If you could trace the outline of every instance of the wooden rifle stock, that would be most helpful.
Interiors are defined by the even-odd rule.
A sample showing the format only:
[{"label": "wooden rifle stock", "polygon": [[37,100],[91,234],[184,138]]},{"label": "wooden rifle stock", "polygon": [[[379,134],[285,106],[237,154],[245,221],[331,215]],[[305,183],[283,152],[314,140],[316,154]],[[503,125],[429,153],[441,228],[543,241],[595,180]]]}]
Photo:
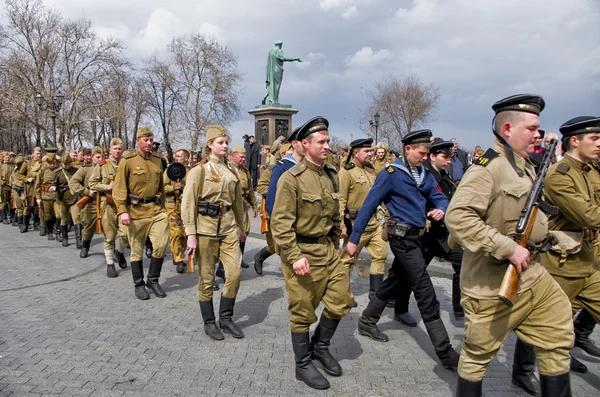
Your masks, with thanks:
[{"label": "wooden rifle stock", "polygon": [[90,199],[90,196],[84,196],[78,201],[77,201],[76,205],[81,209],[82,209],[86,206]]},{"label": "wooden rifle stock", "polygon": [[261,234],[267,233],[269,228],[268,225],[268,215],[266,209],[266,199],[264,196],[261,201]]},{"label": "wooden rifle stock", "polygon": [[96,193],[95,207],[96,213],[96,224],[95,233],[98,234],[102,233],[102,221],[100,211],[100,197],[99,193]]},{"label": "wooden rifle stock", "polygon": [[105,195],[107,204],[111,206],[115,212],[117,212],[117,208],[113,198],[112,195],[108,194]]},{"label": "wooden rifle stock", "polygon": [[[499,289],[498,298],[504,302],[507,306],[512,307],[517,298],[517,294],[520,277],[515,267],[511,264],[510,264],[507,269]],[[521,237],[516,243],[523,248],[527,248],[527,242],[532,231],[537,214],[538,209],[537,207],[533,207],[530,219],[528,223],[525,231]]]},{"label": "wooden rifle stock", "polygon": [[187,273],[195,273],[195,268],[194,255],[190,254],[188,256],[187,269]]}]

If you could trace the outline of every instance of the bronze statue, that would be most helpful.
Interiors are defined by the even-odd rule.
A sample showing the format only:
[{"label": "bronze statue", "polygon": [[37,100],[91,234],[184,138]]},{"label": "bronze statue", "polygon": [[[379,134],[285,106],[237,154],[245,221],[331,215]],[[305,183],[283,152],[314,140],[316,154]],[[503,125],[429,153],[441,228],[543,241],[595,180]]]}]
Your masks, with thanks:
[{"label": "bronze statue", "polygon": [[266,93],[262,101],[262,105],[269,104],[279,104],[279,95],[283,74],[283,62],[291,62],[295,61],[302,62],[300,58],[287,58],[281,48],[282,48],[283,41],[277,41],[274,48],[269,52],[268,56],[266,72]]}]

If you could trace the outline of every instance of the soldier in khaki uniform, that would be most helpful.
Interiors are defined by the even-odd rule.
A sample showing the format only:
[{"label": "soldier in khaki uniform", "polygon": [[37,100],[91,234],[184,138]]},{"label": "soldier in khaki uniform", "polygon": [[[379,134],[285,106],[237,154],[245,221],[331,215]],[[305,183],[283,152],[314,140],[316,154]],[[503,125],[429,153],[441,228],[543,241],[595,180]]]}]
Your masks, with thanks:
[{"label": "soldier in khaki uniform", "polygon": [[4,224],[10,224],[11,218],[14,211],[11,207],[11,200],[12,188],[10,182],[10,178],[14,168],[12,164],[9,152],[6,151],[1,153],[2,154],[3,162],[0,166],[0,213]]},{"label": "soldier in khaki uniform", "polygon": [[[72,157],[65,153],[62,157],[62,166],[55,174],[55,184],[57,187],[57,202],[59,206],[60,216],[60,232],[62,236],[62,247],[68,247],[68,227],[70,215],[76,212],[71,210],[76,207],[77,197],[69,188],[69,182],[73,175],[77,172],[77,168],[73,166]],[[80,225],[76,223],[75,227],[78,228]]]},{"label": "soldier in khaki uniform", "polygon": [[198,253],[195,257],[199,267],[198,298],[205,332],[212,340],[223,340],[224,336],[216,325],[213,303],[213,291],[215,267],[219,258],[223,264],[226,279],[221,296],[219,312],[219,325],[222,330],[231,334],[235,338],[243,338],[244,334],[232,319],[236,298],[240,284],[241,266],[240,268],[241,255],[239,244],[246,241],[244,218],[244,206],[240,178],[235,169],[226,162],[229,139],[225,129],[221,126],[217,125],[209,127],[206,133],[207,145],[206,149],[207,161],[194,167],[188,174],[182,200],[181,215],[187,236],[187,245],[192,254]]},{"label": "soldier in khaki uniform", "polygon": [[386,158],[387,152],[384,146],[380,141],[375,147],[375,158],[373,162],[373,165],[376,176],[382,170],[386,167],[387,167],[389,163],[388,163]]},{"label": "soldier in khaki uniform", "polygon": [[24,158],[22,154],[18,154],[15,158],[13,171],[10,178],[11,182],[12,190],[12,200],[15,206],[17,222],[20,230],[23,226],[24,216],[23,217],[25,206],[26,198],[23,187],[24,185],[24,179],[22,175],[18,173],[18,172],[24,163]]},{"label": "soldier in khaki uniform", "polygon": [[[177,273],[184,273],[186,269],[185,259],[186,242],[187,238],[181,217],[181,198],[185,185],[187,174],[183,179],[174,181],[170,179],[165,171],[163,175],[163,181],[165,185],[165,205],[169,221],[170,231],[170,246]],[[174,161],[181,164],[189,170],[189,165],[190,153],[188,149],[180,148],[173,153],[173,157]]]},{"label": "soldier in khaki uniform", "polygon": [[[275,243],[280,249],[281,265],[285,280],[288,299],[288,307],[291,313],[290,321],[291,335],[296,364],[296,378],[314,389],[327,389],[330,383],[316,368],[312,360],[318,360],[329,375],[342,376],[342,369],[339,363],[330,353],[328,347],[341,319],[351,308],[353,300],[348,273],[340,259],[338,248],[341,231],[341,219],[339,209],[338,177],[334,167],[325,162],[329,148],[328,120],[316,116],[299,128],[297,139],[306,151],[304,159],[284,173],[277,184],[277,193],[271,219],[271,226]],[[315,310],[319,303],[323,303],[323,312],[311,341],[309,339],[309,326],[317,320]]]},{"label": "soldier in khaki uniform", "polygon": [[[495,103],[492,107],[496,113],[494,128],[497,141],[465,174],[450,204],[445,221],[453,237],[464,249],[460,281],[465,319],[465,329],[458,371],[457,396],[481,396],[483,378],[487,368],[509,333],[513,330],[523,342],[534,346],[537,357],[543,396],[570,396],[569,365],[569,352],[573,345],[573,326],[568,298],[543,266],[540,255],[518,245],[513,238],[519,217],[533,183],[535,170],[526,160],[534,150],[533,137],[539,126],[539,114],[545,106],[540,96],[524,94],[509,97]],[[518,298],[511,309],[497,297],[506,269],[512,264],[520,275]],[[539,211],[529,240],[538,246],[548,241],[547,217]]]},{"label": "soldier in khaki uniform", "polygon": [[270,151],[270,147],[267,145],[263,145],[262,149],[263,151],[262,155],[263,154],[262,158],[264,162],[263,167],[264,170],[268,167],[273,166],[277,163],[277,158],[273,155],[272,155]]},{"label": "soldier in khaki uniform", "polygon": [[350,148],[347,144],[343,144],[340,148],[338,153],[339,159],[339,170],[343,169],[343,167],[347,164],[349,156],[349,152]]},{"label": "soldier in khaki uniform", "polygon": [[91,197],[81,212],[81,227],[82,245],[80,253],[80,258],[87,258],[89,255],[90,244],[95,232],[97,218],[96,207],[97,191],[89,187],[90,180],[96,164],[101,161],[103,157],[103,151],[100,147],[95,147],[91,150],[87,148],[83,149],[83,162],[75,174],[70,178],[69,187],[74,194]]},{"label": "soldier in khaki uniform", "polygon": [[18,173],[24,176],[24,183],[27,188],[27,194],[25,206],[23,213],[24,213],[23,225],[20,231],[22,233],[28,232],[32,211],[33,213],[33,222],[34,230],[38,230],[40,220],[38,212],[35,208],[35,199],[36,195],[35,182],[38,174],[41,168],[42,151],[40,147],[35,147],[32,152],[31,159],[22,165]]},{"label": "soldier in khaki uniform", "polygon": [[42,208],[45,225],[45,232],[48,236],[48,240],[55,240],[53,227],[54,229],[55,215],[54,204],[57,198],[57,195],[55,181],[55,173],[58,169],[58,164],[56,156],[57,149],[49,146],[46,150],[46,160],[37,176],[36,183],[36,198],[38,207]]},{"label": "soldier in khaki uniform", "polygon": [[[138,147],[137,151],[123,158],[119,163],[113,187],[113,199],[117,208],[117,214],[122,224],[127,227],[127,235],[131,248],[130,264],[135,288],[135,294],[138,299],[145,300],[150,298],[146,285],[158,297],[165,298],[166,294],[158,282],[168,244],[169,232],[168,219],[164,205],[164,185],[162,177],[162,160],[151,153],[154,137],[153,133],[148,127],[142,127],[137,131],[136,140]],[[146,283],[144,283],[143,262],[143,254],[145,243],[148,236],[152,242],[153,250]]]},{"label": "soldier in khaki uniform", "polygon": [[270,153],[277,159],[280,157],[282,157],[280,153],[281,153],[281,147],[285,138],[283,135],[279,135],[274,141],[271,145],[270,148]]},{"label": "soldier in khaki uniform", "polygon": [[[120,223],[117,214],[117,210],[112,195],[117,168],[122,158],[123,148],[123,143],[121,139],[114,137],[109,143],[109,155],[108,159],[99,161],[94,168],[89,180],[89,188],[100,195],[100,210],[102,226],[104,237],[103,245],[105,258],[107,266],[107,277],[113,278],[118,276],[114,262],[116,261],[121,269],[127,268],[127,262],[124,255],[124,251],[128,244],[127,231],[125,226]],[[119,237],[119,244],[116,244],[117,236]]]},{"label": "soldier in khaki uniform", "polygon": [[[352,231],[352,225],[368,193],[374,184],[375,174],[371,162],[373,151],[371,146],[374,140],[369,138],[354,140],[350,145],[350,159],[339,172],[340,194],[340,215],[344,221],[341,236],[344,240],[344,247],[348,242],[348,238]],[[372,258],[370,268],[370,280],[369,296],[373,295],[379,288],[383,281],[388,250],[386,242],[383,240],[381,223],[383,216],[381,211],[377,211],[371,218],[358,244],[359,253],[363,247],[367,249]],[[350,274],[353,266],[356,262],[357,256],[350,256],[344,249],[341,260]]]}]

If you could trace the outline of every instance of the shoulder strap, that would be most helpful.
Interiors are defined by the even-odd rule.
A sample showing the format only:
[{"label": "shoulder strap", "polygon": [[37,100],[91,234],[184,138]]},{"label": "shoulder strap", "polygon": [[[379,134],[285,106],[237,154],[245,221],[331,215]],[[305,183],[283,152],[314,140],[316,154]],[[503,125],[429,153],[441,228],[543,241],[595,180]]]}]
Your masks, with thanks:
[{"label": "shoulder strap", "polygon": [[339,192],[339,188],[338,185],[332,175],[330,170],[326,165],[323,169],[325,173],[333,184],[334,192],[337,193]]},{"label": "shoulder strap", "polygon": [[474,162],[474,164],[479,165],[485,167],[495,158],[499,156],[499,153],[494,150],[490,147],[481,157]]}]

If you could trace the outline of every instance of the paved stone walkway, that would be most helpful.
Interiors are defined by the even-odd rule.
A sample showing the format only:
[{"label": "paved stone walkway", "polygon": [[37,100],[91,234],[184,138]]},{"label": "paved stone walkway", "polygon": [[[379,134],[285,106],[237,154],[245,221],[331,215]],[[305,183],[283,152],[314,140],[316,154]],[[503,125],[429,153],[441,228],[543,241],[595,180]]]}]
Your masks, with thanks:
[{"label": "paved stone walkway", "polygon": [[[354,279],[353,287],[359,306],[343,319],[332,343],[332,352],[341,362],[345,374],[339,378],[329,377],[331,389],[317,392],[294,380],[294,362],[289,333],[287,303],[277,257],[272,257],[266,262],[265,277],[257,277],[252,268],[243,270],[241,287],[234,317],[247,336],[237,341],[229,336],[222,342],[211,341],[203,332],[196,295],[197,275],[176,274],[169,256],[165,263],[161,281],[168,294],[168,298],[139,301],[134,297],[130,269],[121,270],[118,279],[106,278],[101,238],[93,239],[90,258],[81,260],[73,243],[68,249],[33,232],[21,235],[12,226],[0,225],[0,396],[283,396],[306,395],[341,396],[452,396],[456,379],[455,373],[444,369],[438,362],[421,321],[417,328],[407,328],[392,319],[393,309],[386,309],[380,325],[390,338],[389,343],[379,343],[358,335],[356,329],[358,317],[367,303],[368,282],[367,278]],[[510,376],[514,339],[511,335],[490,368],[484,386],[485,397],[526,396],[510,384]],[[590,373],[571,376],[574,396],[598,396],[600,385],[600,360],[588,356],[577,349],[573,353],[588,365]],[[443,311],[442,316],[455,346],[460,347],[463,323],[449,318],[451,285],[449,278],[436,276],[433,280]],[[254,254],[265,242],[255,236],[248,239],[246,258],[251,264]],[[449,275],[449,264],[432,264],[432,274]],[[420,318],[413,299],[409,310],[416,318]],[[592,335],[596,343],[600,343],[600,331]],[[217,291],[214,298],[217,309],[220,295]]]}]

